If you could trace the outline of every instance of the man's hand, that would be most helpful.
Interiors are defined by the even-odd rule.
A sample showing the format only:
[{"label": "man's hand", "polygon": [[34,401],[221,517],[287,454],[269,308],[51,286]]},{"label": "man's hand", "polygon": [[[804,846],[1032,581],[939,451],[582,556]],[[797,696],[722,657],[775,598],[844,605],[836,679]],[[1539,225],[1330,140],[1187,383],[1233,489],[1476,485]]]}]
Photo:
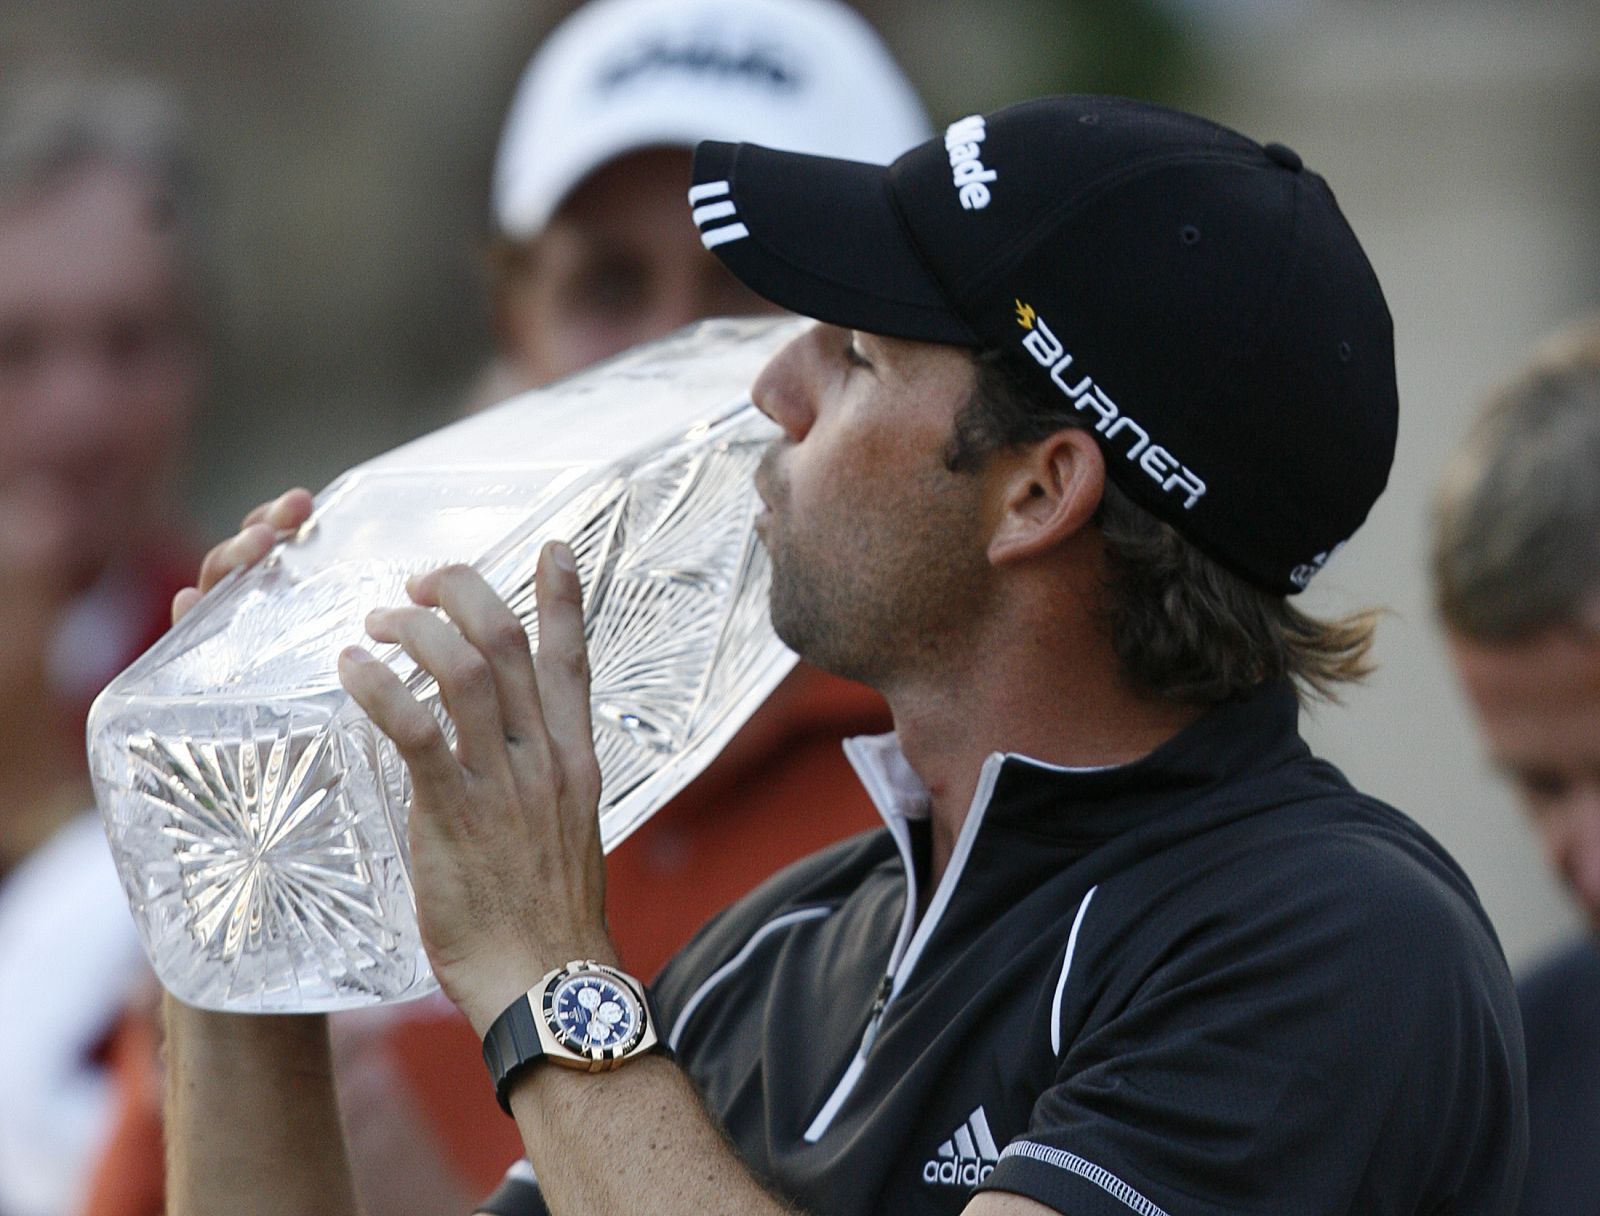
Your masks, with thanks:
[{"label": "man's hand", "polygon": [[253,564],[263,558],[281,537],[299,528],[310,516],[313,506],[312,495],[302,487],[289,490],[270,502],[259,505],[244,517],[239,534],[213,547],[203,559],[196,586],[177,591],[172,604],[172,618],[174,625],[189,612],[204,594],[235,569]]},{"label": "man's hand", "polygon": [[340,680],[380,729],[394,741],[410,770],[414,789],[410,818],[412,869],[423,941],[438,980],[481,1036],[502,1010],[553,968],[579,957],[614,963],[616,955],[604,926],[604,869],[598,831],[599,767],[593,745],[580,587],[571,551],[552,543],[540,553],[536,576],[540,645],[535,659],[520,621],[476,571],[452,565],[410,580],[411,606],[375,611],[367,620],[368,633],[377,641],[397,643],[435,679],[458,738],[453,750],[432,712],[416,700],[391,670],[358,647],[340,655]]}]

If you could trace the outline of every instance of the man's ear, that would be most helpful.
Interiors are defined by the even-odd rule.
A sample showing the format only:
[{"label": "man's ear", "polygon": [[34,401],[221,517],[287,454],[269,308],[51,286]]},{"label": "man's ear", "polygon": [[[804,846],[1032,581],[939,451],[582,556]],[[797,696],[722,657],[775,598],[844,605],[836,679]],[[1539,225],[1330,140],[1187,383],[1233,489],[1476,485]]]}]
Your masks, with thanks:
[{"label": "man's ear", "polygon": [[1035,557],[1075,536],[1092,520],[1104,490],[1106,472],[1103,454],[1090,431],[1079,428],[1064,428],[1022,450],[1008,464],[996,490],[1000,497],[1000,514],[986,551],[992,564],[999,565]]}]

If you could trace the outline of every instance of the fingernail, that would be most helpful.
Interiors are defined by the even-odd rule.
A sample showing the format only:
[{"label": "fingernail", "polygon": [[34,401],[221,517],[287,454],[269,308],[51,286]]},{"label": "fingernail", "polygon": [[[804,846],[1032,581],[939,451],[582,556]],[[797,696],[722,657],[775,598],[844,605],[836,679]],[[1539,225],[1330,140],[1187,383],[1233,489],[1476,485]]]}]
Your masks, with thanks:
[{"label": "fingernail", "polygon": [[341,651],[339,656],[340,660],[358,664],[370,663],[376,661],[372,655],[360,647],[352,645],[345,648]]},{"label": "fingernail", "polygon": [[576,564],[574,555],[568,546],[557,541],[551,547],[553,559],[558,567],[567,572],[572,573],[576,571]]}]

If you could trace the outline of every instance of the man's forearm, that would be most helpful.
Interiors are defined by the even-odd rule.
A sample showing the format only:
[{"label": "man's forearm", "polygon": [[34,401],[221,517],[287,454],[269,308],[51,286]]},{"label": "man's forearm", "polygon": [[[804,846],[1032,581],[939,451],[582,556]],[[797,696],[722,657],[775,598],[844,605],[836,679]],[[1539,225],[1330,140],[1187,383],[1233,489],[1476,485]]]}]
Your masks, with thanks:
[{"label": "man's forearm", "polygon": [[647,1058],[608,1073],[586,1074],[547,1064],[537,1065],[514,1089],[510,1100],[545,1202],[555,1216],[648,1212],[669,1216],[702,1216],[725,1213],[743,1216],[792,1216],[797,1211],[763,1189],[712,1121],[683,1072],[665,1060]]},{"label": "man's forearm", "polygon": [[168,995],[164,1010],[167,1038],[167,1210],[173,1216],[354,1216],[357,1211],[335,1097],[325,1018],[218,1014],[187,1007]]}]

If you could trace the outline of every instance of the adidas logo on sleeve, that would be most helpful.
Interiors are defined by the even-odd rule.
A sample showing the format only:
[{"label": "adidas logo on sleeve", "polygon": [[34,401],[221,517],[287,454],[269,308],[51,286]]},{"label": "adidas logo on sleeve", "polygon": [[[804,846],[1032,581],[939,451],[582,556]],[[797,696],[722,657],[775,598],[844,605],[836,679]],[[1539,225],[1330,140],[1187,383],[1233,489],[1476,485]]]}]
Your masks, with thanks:
[{"label": "adidas logo on sleeve", "polygon": [[936,1151],[936,1155],[925,1163],[922,1173],[923,1182],[931,1185],[970,1188],[986,1179],[998,1163],[999,1155],[984,1109],[981,1104]]}]

